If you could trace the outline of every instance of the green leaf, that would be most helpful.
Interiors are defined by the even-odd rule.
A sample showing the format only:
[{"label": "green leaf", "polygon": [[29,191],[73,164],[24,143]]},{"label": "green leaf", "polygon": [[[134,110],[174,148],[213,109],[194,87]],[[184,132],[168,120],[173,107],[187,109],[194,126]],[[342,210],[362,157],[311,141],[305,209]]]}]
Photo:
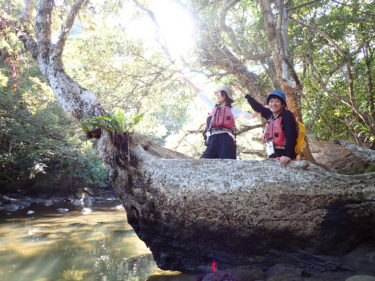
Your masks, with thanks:
[{"label": "green leaf", "polygon": [[116,107],[113,111],[113,119],[117,122],[119,126],[119,130],[120,132],[124,132],[126,127],[126,116],[124,110],[120,108]]},{"label": "green leaf", "polygon": [[85,133],[87,133],[95,129],[95,127],[92,123],[83,121],[80,123],[82,128]]},{"label": "green leaf", "polygon": [[143,113],[139,115],[134,118],[131,123],[128,124],[128,130],[127,128],[126,132],[132,132],[134,131],[134,127],[141,121],[144,116],[144,113]]},{"label": "green leaf", "polygon": [[114,126],[111,118],[106,116],[94,116],[96,117],[92,117],[84,119],[85,120],[80,123],[84,126],[83,129],[85,132],[85,128],[86,129],[90,131],[96,128],[102,128],[107,130],[111,132],[115,132],[116,131],[116,127]]},{"label": "green leaf", "polygon": [[143,118],[144,117],[144,113],[143,113],[139,115],[134,118],[133,123],[134,126],[138,124]]}]

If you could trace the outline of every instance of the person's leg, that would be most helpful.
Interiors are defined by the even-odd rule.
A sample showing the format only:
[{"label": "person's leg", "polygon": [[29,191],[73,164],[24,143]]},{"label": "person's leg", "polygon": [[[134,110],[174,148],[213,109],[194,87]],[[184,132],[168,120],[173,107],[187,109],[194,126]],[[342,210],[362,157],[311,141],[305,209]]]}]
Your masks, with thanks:
[{"label": "person's leg", "polygon": [[236,159],[236,145],[234,140],[229,134],[225,133],[223,134],[219,134],[220,138],[217,140],[218,144],[218,158],[223,159]]},{"label": "person's leg", "polygon": [[210,159],[214,159],[218,158],[217,140],[217,136],[219,135],[211,135],[208,139],[207,143],[206,144],[206,149],[202,155],[201,158]]}]

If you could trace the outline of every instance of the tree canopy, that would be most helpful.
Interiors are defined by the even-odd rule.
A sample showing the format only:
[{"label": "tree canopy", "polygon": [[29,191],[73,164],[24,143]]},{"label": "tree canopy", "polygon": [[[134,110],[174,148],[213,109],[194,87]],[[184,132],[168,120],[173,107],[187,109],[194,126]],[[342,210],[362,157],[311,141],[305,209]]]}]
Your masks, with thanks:
[{"label": "tree canopy", "polygon": [[[218,84],[238,85],[261,101],[274,88],[282,89],[287,93],[289,108],[307,125],[309,137],[324,140],[342,138],[373,148],[375,144],[374,75],[374,29],[375,9],[370,0],[274,1],[265,0],[181,1],[67,1],[4,1],[0,2],[0,49],[2,60],[0,71],[1,95],[1,133],[2,145],[1,166],[9,168],[16,162],[25,171],[31,171],[37,163],[46,163],[68,147],[73,154],[86,149],[85,144],[68,137],[76,135],[77,129],[56,105],[56,99],[64,109],[78,119],[94,115],[103,115],[116,107],[122,107],[131,118],[142,113],[146,114],[136,130],[150,136],[158,143],[197,157],[204,147],[200,133],[207,114],[188,88],[176,78],[182,73],[190,77],[209,95]],[[242,158],[249,149],[252,155],[262,155],[262,146],[254,141],[260,137],[260,129],[241,134],[237,139]],[[63,80],[68,83],[72,94],[77,88],[76,107],[64,98],[65,92],[57,83]],[[93,103],[85,112],[78,108],[82,95]],[[250,109],[237,92],[235,105],[245,110]],[[52,96],[46,85],[51,86],[58,98]],[[32,140],[38,136],[44,136],[36,145]],[[52,73],[61,73],[56,80]],[[72,129],[61,129],[68,125]],[[44,17],[50,13],[51,19]]]}]

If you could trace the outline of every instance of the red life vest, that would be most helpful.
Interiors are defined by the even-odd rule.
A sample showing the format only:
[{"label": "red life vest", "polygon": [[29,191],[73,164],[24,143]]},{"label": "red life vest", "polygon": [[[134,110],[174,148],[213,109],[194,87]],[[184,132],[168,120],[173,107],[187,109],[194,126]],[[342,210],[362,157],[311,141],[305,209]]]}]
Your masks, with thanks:
[{"label": "red life vest", "polygon": [[286,143],[286,139],[285,134],[282,128],[282,117],[280,116],[276,118],[270,118],[267,122],[264,133],[264,141],[266,142],[272,140],[275,147],[277,149],[276,145],[282,148],[285,148]]},{"label": "red life vest", "polygon": [[232,112],[231,107],[227,106],[222,107],[218,106],[215,106],[211,113],[209,115],[207,120],[206,129],[217,128],[225,128],[234,131],[235,125],[234,118]]}]

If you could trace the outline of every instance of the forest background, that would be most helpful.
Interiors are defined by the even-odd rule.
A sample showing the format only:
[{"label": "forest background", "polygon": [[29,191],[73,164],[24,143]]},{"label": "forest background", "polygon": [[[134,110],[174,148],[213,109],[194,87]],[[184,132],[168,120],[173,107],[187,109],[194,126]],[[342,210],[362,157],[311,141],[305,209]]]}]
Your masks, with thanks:
[{"label": "forest background", "polygon": [[[66,71],[75,81],[94,92],[108,113],[115,108],[124,108],[129,120],[144,112],[144,116],[136,130],[150,137],[159,144],[197,158],[204,149],[202,133],[207,113],[195,94],[177,78],[182,73],[189,77],[211,98],[216,87],[221,84],[240,85],[246,93],[252,87],[252,94],[261,101],[273,88],[281,88],[272,57],[273,42],[264,23],[265,15],[260,8],[261,1],[112,1],[89,1],[80,11],[64,49],[63,60]],[[374,149],[375,145],[374,59],[375,7],[370,0],[293,1],[284,1],[270,1],[271,14],[278,16],[283,10],[288,12],[286,35],[283,39],[284,54],[293,78],[298,107],[308,131],[309,140],[325,140],[344,139]],[[17,37],[17,31],[10,22],[19,20],[24,1],[0,1],[0,134],[0,186],[2,191],[17,192],[43,192],[72,191],[79,187],[105,187],[109,185],[106,169],[97,156],[95,146],[97,141],[85,140],[81,127],[60,108],[54,95],[29,54]],[[241,133],[237,137],[239,159],[262,159],[264,152],[260,141],[262,124],[260,119],[250,123],[239,123],[238,128]],[[53,28],[57,30],[74,2],[73,1],[55,1]],[[238,91],[235,104],[238,108],[252,112]],[[280,21],[276,29],[286,28]],[[252,81],[252,85],[246,85],[246,81]]]}]

